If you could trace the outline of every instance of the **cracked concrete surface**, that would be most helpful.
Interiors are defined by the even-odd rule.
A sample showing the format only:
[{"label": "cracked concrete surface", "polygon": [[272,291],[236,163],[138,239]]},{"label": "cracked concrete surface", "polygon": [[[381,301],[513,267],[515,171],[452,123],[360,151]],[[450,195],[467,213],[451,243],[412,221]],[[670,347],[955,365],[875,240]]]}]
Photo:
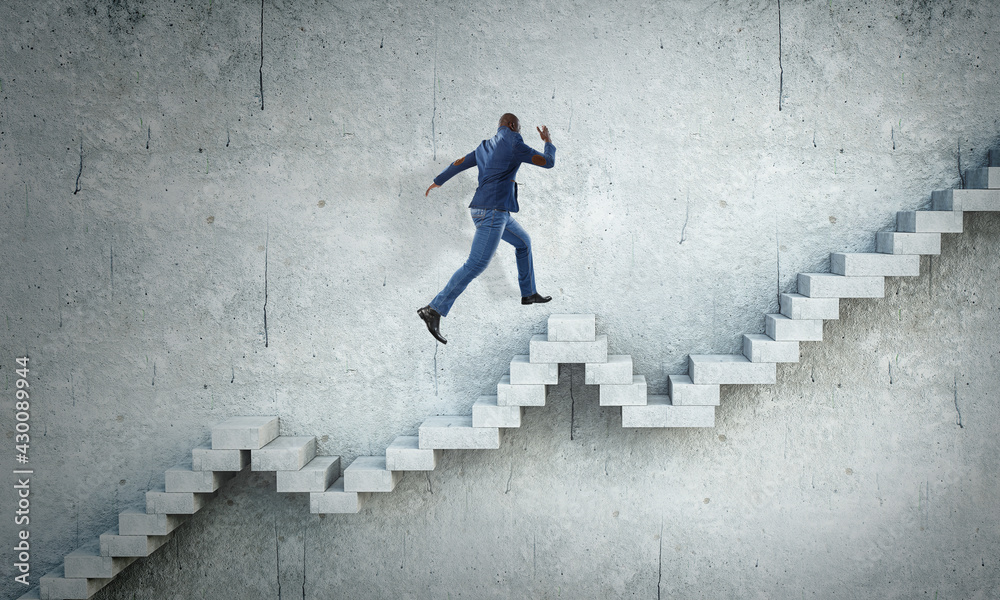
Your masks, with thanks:
[{"label": "cracked concrete surface", "polygon": [[[998,5],[990,1],[783,2],[772,1],[511,3],[98,2],[0,3],[0,195],[3,209],[0,370],[9,393],[14,356],[32,357],[33,581],[109,527],[220,421],[236,414],[280,414],[283,434],[315,434],[322,453],[353,457],[379,451],[431,414],[467,413],[478,396],[489,392],[552,312],[594,312],[615,353],[629,353],[654,394],[665,392],[667,375],[684,371],[687,354],[738,352],[742,333],[758,332],[798,273],[828,269],[829,252],[873,250],[876,231],[892,228],[896,211],[927,206],[933,190],[962,185],[958,169],[984,165],[1000,143]],[[405,477],[393,494],[375,497],[360,515],[317,517],[304,497],[276,495],[270,475],[243,474],[153,557],[135,563],[96,598],[281,598],[760,597],[987,597],[1000,585],[997,458],[998,215],[967,215],[964,235],[945,235],[941,257],[923,258],[921,278],[889,280],[883,301],[842,301],[841,320],[825,324],[823,344],[804,343],[801,364],[779,366],[777,386],[724,389],[715,430],[622,431],[618,412],[601,408],[578,367],[564,367],[545,408],[527,411],[523,428],[507,432],[498,452],[448,452],[436,472]],[[555,298],[546,306],[521,307],[513,258],[503,249],[441,325],[450,344],[438,347],[415,315],[466,257],[473,231],[467,208],[476,180],[465,173],[424,198],[431,177],[491,133],[503,111],[518,114],[526,132],[548,124],[560,157],[555,170],[521,169],[518,219],[532,235],[539,289]],[[0,596],[14,594],[12,560],[3,560]],[[10,453],[0,483],[12,507]],[[16,534],[7,513],[0,544]],[[12,411],[3,410],[0,422],[12,437]]]}]

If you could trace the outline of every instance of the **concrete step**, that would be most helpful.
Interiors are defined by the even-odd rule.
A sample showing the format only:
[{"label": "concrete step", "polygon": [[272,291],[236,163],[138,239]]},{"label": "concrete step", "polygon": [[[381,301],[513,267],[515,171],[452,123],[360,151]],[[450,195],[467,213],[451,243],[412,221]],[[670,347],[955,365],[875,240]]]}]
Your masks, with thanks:
[{"label": "concrete step", "polygon": [[66,555],[64,561],[64,575],[68,578],[112,578],[137,559],[134,557],[115,557],[102,555],[100,539],[98,538]]},{"label": "concrete step", "polygon": [[895,254],[940,255],[941,233],[908,233],[883,231],[877,233],[876,244],[876,249],[878,253]]},{"label": "concrete step", "polygon": [[166,492],[162,486],[146,492],[146,513],[151,514],[168,514],[172,515],[179,514],[193,514],[199,510],[208,502],[215,497],[216,493],[176,493]]},{"label": "concrete step", "polygon": [[718,406],[720,402],[720,386],[716,384],[701,385],[693,383],[689,375],[669,375],[668,380],[668,393],[672,406]]},{"label": "concrete step", "polygon": [[344,470],[343,477],[344,492],[391,492],[403,476],[404,472],[391,471],[386,468],[386,456],[362,456],[357,458]]},{"label": "concrete step", "polygon": [[768,337],[778,342],[795,341],[823,341],[823,321],[818,319],[791,319],[782,314],[766,314],[765,319],[765,332]]},{"label": "concrete step", "polygon": [[32,588],[27,592],[20,596],[19,596],[17,600],[42,600],[40,587],[37,586]]},{"label": "concrete step", "polygon": [[799,294],[812,298],[884,298],[884,277],[849,277],[828,273],[799,273],[797,277],[797,286]]},{"label": "concrete step", "polygon": [[192,449],[192,461],[191,466],[192,470],[201,471],[239,472],[249,467],[250,463],[250,450],[230,449],[213,449],[209,443]]},{"label": "concrete step", "polygon": [[595,314],[553,314],[548,317],[547,328],[548,340],[554,342],[593,342],[596,338]]},{"label": "concrete step", "polygon": [[501,428],[513,428],[520,427],[524,410],[522,406],[514,405],[502,406],[498,404],[497,396],[481,396],[473,406],[472,417],[472,427]]},{"label": "concrete step", "polygon": [[108,557],[145,557],[150,555],[170,539],[171,535],[157,536],[133,536],[121,535],[117,526],[112,529],[100,535],[100,555]]},{"label": "concrete step", "polygon": [[182,514],[152,514],[146,513],[144,508],[133,507],[119,513],[118,520],[118,529],[121,535],[144,535],[149,536],[168,535],[188,519],[188,515]]},{"label": "concrete step", "polygon": [[972,189],[1000,189],[1000,168],[996,167],[983,167],[985,168],[971,169],[966,170],[966,187]]},{"label": "concrete step", "polygon": [[546,398],[546,386],[542,384],[526,385],[512,385],[510,375],[504,375],[497,385],[497,401],[499,406],[544,406]]},{"label": "concrete step", "polygon": [[796,293],[783,293],[779,295],[780,313],[792,319],[817,320],[839,320],[839,298],[812,298]]},{"label": "concrete step", "polygon": [[920,276],[920,256],[906,254],[900,255],[880,253],[831,253],[831,272],[835,274],[854,277],[863,276]]},{"label": "concrete step", "polygon": [[253,450],[263,447],[279,435],[279,420],[277,416],[241,416],[228,419],[212,428],[212,449],[242,449]]},{"label": "concrete step", "polygon": [[752,362],[743,355],[726,355],[689,355],[689,375],[694,384],[774,384],[776,380],[776,363],[758,363]]},{"label": "concrete step", "polygon": [[65,578],[64,566],[60,565],[55,569],[39,579],[40,597],[46,600],[85,600],[89,598],[110,582],[112,578]]},{"label": "concrete step", "polygon": [[763,334],[744,334],[743,339],[743,353],[751,362],[792,363],[799,362],[799,341],[777,341]]},{"label": "concrete step", "polygon": [[603,384],[616,385],[627,385],[633,382],[633,361],[631,355],[609,355],[605,363],[585,363],[585,385],[599,385]]},{"label": "concrete step", "polygon": [[671,404],[668,396],[656,395],[650,395],[646,405],[641,406],[622,406],[622,426],[627,428],[672,427],[714,427],[715,421],[715,406],[676,406]]},{"label": "concrete step", "polygon": [[386,468],[393,471],[430,471],[435,469],[443,451],[439,449],[420,449],[418,436],[398,436],[386,450]]},{"label": "concrete step", "polygon": [[898,211],[897,216],[897,231],[912,233],[927,233],[931,232],[946,233],[961,233],[963,229],[963,213],[959,211]]},{"label": "concrete step", "polygon": [[325,492],[341,475],[341,465],[339,456],[315,456],[311,461],[297,471],[276,471],[276,484],[277,492],[284,493]]},{"label": "concrete step", "polygon": [[632,382],[627,385],[600,384],[599,391],[599,406],[633,406],[646,404],[647,396],[647,383],[644,375],[633,375]]},{"label": "concrete step", "polygon": [[226,481],[235,475],[231,472],[219,472],[200,470],[194,471],[190,462],[167,469],[165,473],[165,491],[173,493],[179,492],[210,493],[216,491]]},{"label": "concrete step", "polygon": [[344,478],[340,477],[326,491],[310,493],[310,512],[314,514],[336,514],[357,513],[370,496],[367,492],[345,492],[344,487]]},{"label": "concrete step", "polygon": [[529,359],[531,363],[600,363],[607,362],[607,335],[596,335],[595,341],[589,342],[561,342],[548,340],[547,335],[534,335],[529,342]]},{"label": "concrete step", "polygon": [[554,385],[558,384],[559,365],[555,363],[531,363],[528,355],[517,355],[511,360],[509,374],[511,385]]},{"label": "concrete step", "polygon": [[293,471],[301,468],[316,456],[316,438],[312,436],[279,436],[262,448],[251,451],[251,471]]},{"label": "concrete step", "polygon": [[467,416],[436,416],[426,419],[419,428],[419,447],[423,449],[498,449],[500,442],[500,428],[473,427],[471,414]]},{"label": "concrete step", "polygon": [[932,208],[936,211],[956,211],[960,212],[981,211],[1000,211],[1000,189],[951,189],[932,192]]}]

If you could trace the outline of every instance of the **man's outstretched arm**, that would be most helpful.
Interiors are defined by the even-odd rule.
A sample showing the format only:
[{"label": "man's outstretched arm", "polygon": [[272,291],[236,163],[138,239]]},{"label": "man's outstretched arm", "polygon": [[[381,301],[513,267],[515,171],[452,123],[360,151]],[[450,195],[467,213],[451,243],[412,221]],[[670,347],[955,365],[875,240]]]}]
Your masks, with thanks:
[{"label": "man's outstretched arm", "polygon": [[434,179],[432,184],[425,193],[426,197],[430,190],[439,187],[456,174],[473,166],[476,166],[476,161],[475,150],[463,157],[458,159],[452,163]]},{"label": "man's outstretched arm", "polygon": [[546,125],[541,128],[535,127],[539,133],[542,140],[545,141],[544,153],[540,153],[525,144],[521,142],[517,151],[520,162],[529,162],[534,165],[544,168],[552,168],[555,164],[555,146],[552,144],[550,135]]}]

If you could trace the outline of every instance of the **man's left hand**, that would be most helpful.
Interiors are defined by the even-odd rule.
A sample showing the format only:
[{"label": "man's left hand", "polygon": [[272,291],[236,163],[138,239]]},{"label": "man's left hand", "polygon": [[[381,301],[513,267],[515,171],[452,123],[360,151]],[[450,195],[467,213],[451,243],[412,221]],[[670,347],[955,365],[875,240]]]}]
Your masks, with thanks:
[{"label": "man's left hand", "polygon": [[427,189],[425,193],[425,197],[428,196],[429,192],[433,189],[442,187],[434,183],[432,183]]}]

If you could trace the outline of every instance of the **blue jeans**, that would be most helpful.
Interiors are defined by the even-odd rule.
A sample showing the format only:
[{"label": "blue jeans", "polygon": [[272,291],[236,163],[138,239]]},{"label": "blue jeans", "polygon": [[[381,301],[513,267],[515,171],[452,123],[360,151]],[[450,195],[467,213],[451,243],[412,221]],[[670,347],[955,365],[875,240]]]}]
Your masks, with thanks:
[{"label": "blue jeans", "polygon": [[454,302],[472,280],[485,270],[493,256],[501,240],[514,246],[518,273],[518,281],[522,297],[536,293],[532,260],[530,239],[527,233],[514,219],[509,212],[490,209],[472,208],[471,213],[476,229],[469,257],[465,263],[455,272],[442,291],[435,298],[429,305],[443,316],[447,316]]}]

